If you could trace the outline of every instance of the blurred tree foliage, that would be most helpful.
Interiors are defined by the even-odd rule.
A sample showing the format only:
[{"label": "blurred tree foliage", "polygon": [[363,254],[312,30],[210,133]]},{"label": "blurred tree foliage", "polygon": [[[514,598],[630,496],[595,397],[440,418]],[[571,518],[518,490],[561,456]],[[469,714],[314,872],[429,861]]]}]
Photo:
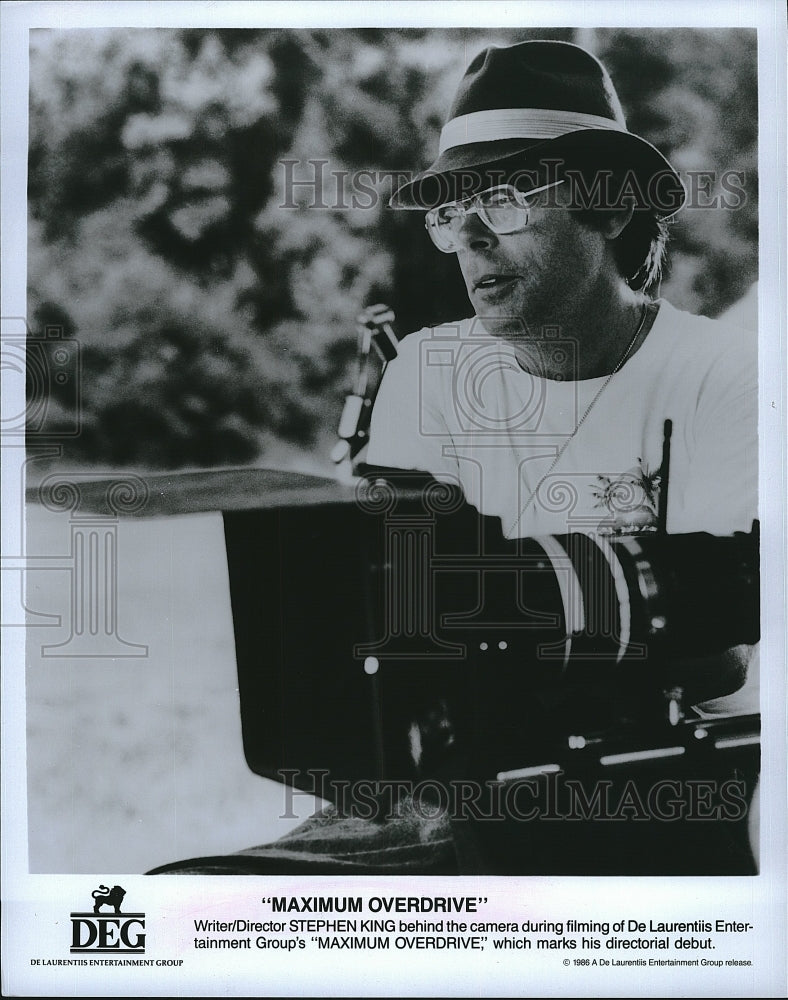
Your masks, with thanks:
[{"label": "blurred tree foliage", "polygon": [[[742,295],[757,274],[757,154],[756,41],[753,31],[718,31],[304,30],[155,30],[31,32],[29,190],[29,317],[32,328],[58,324],[81,342],[83,430],[63,457],[70,462],[174,468],[255,461],[285,443],[323,457],[333,439],[355,346],[354,318],[362,306],[381,300],[394,305],[403,332],[471,312],[455,261],[431,248],[420,213],[387,211],[390,180],[353,208],[350,180],[336,187],[337,171],[419,169],[431,162],[445,112],[467,61],[484,45],[537,37],[575,39],[591,46],[608,65],[628,112],[629,126],[658,144],[681,170],[745,171],[747,202],[739,211],[688,210],[672,229],[672,265],[662,291],[678,305],[714,316]],[[322,189],[287,182],[314,179],[323,160]],[[310,199],[332,207],[310,209]]]}]

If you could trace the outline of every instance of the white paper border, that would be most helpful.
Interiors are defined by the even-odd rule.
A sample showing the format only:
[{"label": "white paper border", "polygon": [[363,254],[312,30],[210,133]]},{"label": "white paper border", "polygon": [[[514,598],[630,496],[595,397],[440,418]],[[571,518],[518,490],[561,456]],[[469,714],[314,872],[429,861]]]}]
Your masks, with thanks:
[{"label": "white paper border", "polygon": [[[786,188],[785,10],[781,2],[686,2],[679,0],[533,3],[107,3],[5,3],[0,10],[2,37],[2,316],[25,316],[27,32],[32,27],[164,26],[424,27],[527,26],[618,27],[758,27],[759,33],[760,170],[761,494],[763,541],[763,672],[762,875],[752,879],[634,880],[608,879],[553,879],[497,880],[464,877],[464,894],[530,893],[551,908],[590,906],[599,916],[631,908],[634,897],[648,902],[650,910],[678,920],[677,910],[754,914],[760,935],[757,966],[750,978],[729,972],[723,982],[709,974],[645,977],[640,973],[601,976],[497,961],[469,962],[461,957],[388,955],[385,961],[355,952],[347,958],[331,953],[330,962],[269,956],[257,975],[242,974],[233,963],[194,963],[175,978],[160,971],[148,977],[115,973],[85,977],[65,971],[30,971],[30,952],[60,954],[63,944],[53,930],[95,880],[91,877],[27,875],[25,764],[24,648],[18,630],[3,629],[3,992],[7,995],[396,995],[467,995],[622,996],[626,995],[727,996],[785,996],[786,903],[785,466]],[[260,892],[260,879],[205,878],[147,880],[132,875],[125,879],[151,913],[184,911],[208,898],[239,899],[249,911]],[[403,892],[403,881],[320,879],[320,892]],[[3,481],[4,532],[14,530],[9,521],[19,509],[15,484]],[[266,891],[285,894],[304,885],[297,879],[266,879]],[[430,892],[440,891],[442,881],[429,880]],[[449,880],[442,888],[457,893],[457,883]]]}]

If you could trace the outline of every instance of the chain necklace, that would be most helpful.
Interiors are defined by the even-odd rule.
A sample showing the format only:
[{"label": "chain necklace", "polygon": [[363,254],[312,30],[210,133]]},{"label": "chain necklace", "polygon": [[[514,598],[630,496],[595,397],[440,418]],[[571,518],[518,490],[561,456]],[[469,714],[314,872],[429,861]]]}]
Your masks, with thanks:
[{"label": "chain necklace", "polygon": [[643,330],[650,311],[650,305],[647,301],[643,307],[639,323],[635,333],[615,367],[609,374],[588,405],[569,436],[565,440],[548,469],[540,479],[521,507],[517,517],[504,537],[512,538],[523,517],[546,480],[555,469],[563,455],[612,379],[624,365]]}]

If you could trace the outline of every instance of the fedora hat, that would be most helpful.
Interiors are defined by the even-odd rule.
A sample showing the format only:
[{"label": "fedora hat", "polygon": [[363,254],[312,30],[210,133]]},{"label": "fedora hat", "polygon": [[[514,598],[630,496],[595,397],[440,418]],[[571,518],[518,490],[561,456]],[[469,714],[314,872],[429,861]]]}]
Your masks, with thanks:
[{"label": "fedora hat", "polygon": [[390,200],[391,207],[428,209],[466,195],[485,186],[484,172],[533,166],[544,160],[561,160],[569,167],[632,171],[646,207],[654,208],[661,217],[668,218],[681,208],[687,195],[677,172],[655,146],[628,130],[621,105],[607,70],[593,54],[570,42],[538,40],[522,42],[507,47],[491,46],[481,51],[470,63],[460,84],[441,134],[438,159],[426,170],[395,191]]}]

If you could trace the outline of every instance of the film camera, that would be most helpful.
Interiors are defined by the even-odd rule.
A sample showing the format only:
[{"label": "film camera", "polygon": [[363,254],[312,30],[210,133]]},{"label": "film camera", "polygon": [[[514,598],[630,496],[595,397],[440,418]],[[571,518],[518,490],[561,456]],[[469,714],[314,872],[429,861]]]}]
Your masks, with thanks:
[{"label": "film camera", "polygon": [[[757,788],[760,764],[760,714],[708,715],[694,707],[700,700],[734,690],[741,679],[726,666],[727,650],[759,642],[759,527],[731,536],[646,534],[632,537],[569,535],[506,540],[498,519],[480,516],[455,488],[426,476],[369,468],[351,484],[276,470],[239,469],[154,477],[146,482],[145,503],[128,516],[153,517],[221,509],[226,545],[245,759],[252,771],[335,803],[358,783],[374,790],[372,820],[383,820],[395,794],[417,795],[426,810],[444,809],[454,826],[455,843],[473,843],[465,872],[514,874],[753,874],[757,869]],[[79,503],[90,511],[112,511],[114,480],[80,484]]]},{"label": "film camera", "polygon": [[474,837],[488,857],[508,858],[504,871],[567,874],[616,872],[745,872],[753,869],[749,808],[759,772],[759,716],[705,717],[691,705],[736,688],[736,676],[705,677],[699,665],[707,658],[759,639],[758,530],[723,538],[704,534],[595,537],[580,534],[504,540],[498,519],[481,517],[454,488],[426,477],[389,470],[366,470],[351,502],[229,512],[224,515],[239,675],[245,756],[252,770],[330,800],[349,782],[402,783],[436,793],[461,781],[482,789],[472,808],[486,816],[500,790],[518,782],[530,805],[524,814],[566,822],[476,823]]}]

